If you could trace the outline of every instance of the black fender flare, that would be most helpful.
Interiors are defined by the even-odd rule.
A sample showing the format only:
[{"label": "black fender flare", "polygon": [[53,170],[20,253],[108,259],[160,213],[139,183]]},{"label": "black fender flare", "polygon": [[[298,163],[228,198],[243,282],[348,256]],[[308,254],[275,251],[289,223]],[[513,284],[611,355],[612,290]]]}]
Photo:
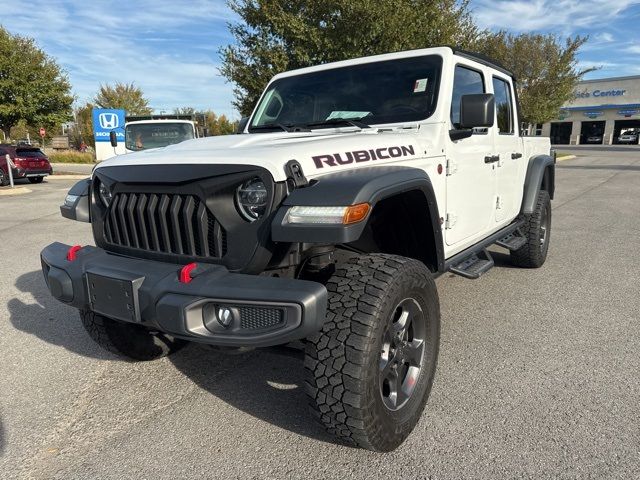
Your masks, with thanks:
[{"label": "black fender flare", "polygon": [[60,207],[61,215],[66,218],[77,221],[90,223],[90,207],[89,196],[91,181],[89,177],[78,182],[69,190],[68,195],[73,195],[77,197],[73,203],[74,204],[67,204],[66,200]]},{"label": "black fender flare", "polygon": [[394,166],[384,167],[366,167],[355,170],[324,175],[307,187],[294,190],[282,203],[272,222],[272,239],[277,242],[336,244],[349,243],[357,240],[362,234],[367,222],[363,221],[352,225],[290,224],[285,221],[290,206],[345,206],[368,202],[373,210],[379,201],[408,191],[419,190],[424,194],[429,208],[430,218],[436,245],[438,264],[444,265],[444,253],[440,218],[436,199],[432,183],[426,172],[418,168]]},{"label": "black fender flare", "polygon": [[523,198],[521,208],[521,213],[525,214],[529,214],[533,213],[539,192],[541,189],[545,173],[548,168],[549,174],[547,187],[551,200],[554,196],[555,184],[555,161],[553,156],[544,154],[532,157],[529,161],[524,184]]}]

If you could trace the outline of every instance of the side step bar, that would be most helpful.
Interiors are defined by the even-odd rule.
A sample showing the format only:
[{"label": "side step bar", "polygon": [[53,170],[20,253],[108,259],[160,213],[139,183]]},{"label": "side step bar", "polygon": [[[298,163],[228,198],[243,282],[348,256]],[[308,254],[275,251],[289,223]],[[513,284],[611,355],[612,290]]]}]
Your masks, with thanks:
[{"label": "side step bar", "polygon": [[524,223],[523,220],[518,220],[502,229],[469,248],[453,256],[445,262],[445,270],[458,275],[471,279],[476,279],[489,270],[494,266],[494,261],[487,249],[491,245],[496,244],[510,250],[515,250],[521,247],[526,243],[526,239],[520,230]]},{"label": "side step bar", "polygon": [[507,235],[494,243],[499,246],[507,249],[511,251],[517,250],[526,244],[527,240],[525,236],[522,233],[518,227],[514,232]]},{"label": "side step bar", "polygon": [[450,267],[449,271],[469,279],[477,279],[484,273],[489,270],[494,266],[494,261],[489,252],[486,249],[478,254],[473,254],[458,265]]}]

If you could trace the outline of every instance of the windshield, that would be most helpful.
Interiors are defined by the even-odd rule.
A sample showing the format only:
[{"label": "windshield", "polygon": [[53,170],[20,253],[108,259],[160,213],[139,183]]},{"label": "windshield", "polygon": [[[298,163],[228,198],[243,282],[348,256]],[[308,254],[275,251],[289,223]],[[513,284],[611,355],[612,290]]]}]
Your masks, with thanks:
[{"label": "windshield", "polygon": [[45,156],[43,152],[41,150],[37,149],[17,149],[15,154],[19,157],[28,158],[44,158]]},{"label": "windshield", "polygon": [[344,126],[335,119],[359,120],[369,125],[423,120],[429,117],[435,109],[442,61],[440,56],[432,55],[355,65],[282,78],[273,82],[263,96],[258,106],[249,128],[250,132],[275,130],[281,130],[286,127],[314,124],[313,128]]},{"label": "windshield", "polygon": [[170,122],[155,122],[157,123],[133,124],[127,125],[125,129],[125,144],[127,149],[136,151],[139,150],[162,147],[195,138],[192,125],[188,123],[178,122],[174,123]]}]

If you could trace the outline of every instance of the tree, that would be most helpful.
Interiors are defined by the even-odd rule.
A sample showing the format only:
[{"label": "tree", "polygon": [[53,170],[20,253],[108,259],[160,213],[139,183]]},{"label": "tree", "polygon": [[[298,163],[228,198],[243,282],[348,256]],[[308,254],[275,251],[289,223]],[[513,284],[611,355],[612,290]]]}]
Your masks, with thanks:
[{"label": "tree", "polygon": [[235,133],[236,127],[236,123],[229,121],[227,117],[224,114],[219,116],[212,111],[204,112],[205,124],[208,131],[208,135],[213,136],[221,135],[225,135]]},{"label": "tree", "polygon": [[195,109],[195,108],[186,106],[188,107],[179,107],[174,109],[174,114],[177,115],[194,115],[197,113]]},{"label": "tree", "polygon": [[573,98],[575,86],[584,74],[596,69],[578,69],[576,55],[580,47],[587,41],[587,37],[569,37],[563,41],[554,35],[528,33],[516,35],[500,31],[488,35],[477,45],[477,49],[499,62],[515,75],[517,82],[517,90],[521,111],[521,120],[531,124],[544,123],[557,117],[561,106]]},{"label": "tree", "polygon": [[235,98],[234,104],[243,115],[250,114],[264,87],[273,75],[286,70],[362,56],[440,45],[456,45],[468,47],[474,44],[482,33],[473,22],[467,0],[352,0],[348,2],[341,0],[230,0],[230,8],[242,19],[240,23],[230,24],[228,28],[237,42],[222,49],[222,75],[235,84],[234,92]]},{"label": "tree", "polygon": [[11,34],[0,25],[0,127],[8,139],[12,127],[22,121],[29,125],[35,125],[49,128],[69,120],[73,98],[70,85],[65,73],[55,60],[38,47],[33,39]]},{"label": "tree", "polygon": [[100,88],[93,101],[97,108],[116,109],[124,109],[128,115],[150,115],[152,111],[148,104],[148,100],[144,96],[143,91],[133,83],[129,84],[118,82],[113,85],[101,85]]},{"label": "tree", "polygon": [[75,107],[74,112],[75,126],[70,134],[70,142],[78,149],[83,141],[87,146],[95,147],[95,139],[93,133],[92,112],[95,107],[92,103],[86,102],[85,104]]}]

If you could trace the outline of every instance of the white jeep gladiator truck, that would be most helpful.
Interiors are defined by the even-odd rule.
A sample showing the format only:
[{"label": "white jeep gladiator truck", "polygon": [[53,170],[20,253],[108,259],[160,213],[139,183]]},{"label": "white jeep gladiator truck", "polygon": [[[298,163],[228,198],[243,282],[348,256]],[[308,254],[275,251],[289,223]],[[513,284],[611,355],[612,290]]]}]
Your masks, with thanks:
[{"label": "white jeep gladiator truck", "polygon": [[40,253],[44,276],[53,297],[77,308],[88,332],[102,347],[135,360],[149,360],[174,352],[190,340],[230,349],[305,343],[306,389],[313,414],[332,433],[345,442],[377,451],[390,451],[402,443],[420,418],[433,382],[439,345],[440,311],[435,277],[448,272],[475,279],[494,265],[488,248],[494,244],[509,250],[513,264],[532,269],[544,264],[549,245],[555,164],[548,139],[522,136],[513,77],[508,71],[485,58],[445,47],[386,54],[279,73],[267,86],[251,117],[242,123],[241,134],[203,139],[114,158],[98,165],[90,178],[73,187],[60,209],[65,217],[91,223],[96,246],[50,244]]}]

